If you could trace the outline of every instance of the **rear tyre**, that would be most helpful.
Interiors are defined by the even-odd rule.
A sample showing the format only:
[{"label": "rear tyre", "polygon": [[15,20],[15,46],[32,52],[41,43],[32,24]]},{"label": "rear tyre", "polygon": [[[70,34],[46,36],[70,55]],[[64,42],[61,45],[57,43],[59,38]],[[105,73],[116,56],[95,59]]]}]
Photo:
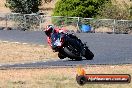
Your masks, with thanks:
[{"label": "rear tyre", "polygon": [[82,59],[82,57],[77,58],[74,60],[78,61],[81,61]]},{"label": "rear tyre", "polygon": [[78,61],[82,60],[82,58],[78,56],[73,53],[72,54],[72,50],[71,52],[66,46],[64,49],[64,51],[68,56],[70,59],[74,59],[73,58]]},{"label": "rear tyre", "polygon": [[92,60],[94,56],[94,55],[88,48],[87,46],[84,57],[88,60]]}]

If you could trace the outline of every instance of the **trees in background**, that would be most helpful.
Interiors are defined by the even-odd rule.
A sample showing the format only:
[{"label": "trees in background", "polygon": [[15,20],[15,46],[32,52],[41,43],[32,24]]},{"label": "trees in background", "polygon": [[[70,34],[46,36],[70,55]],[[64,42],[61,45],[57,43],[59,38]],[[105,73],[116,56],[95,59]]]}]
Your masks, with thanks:
[{"label": "trees in background", "polygon": [[112,0],[60,0],[56,3],[55,8],[53,14],[55,16],[67,16],[80,17],[89,18],[93,17],[100,18],[118,19],[130,19],[132,18],[131,13],[132,12],[131,9],[128,4],[124,3],[124,8],[123,8],[117,4],[114,5],[111,1]]},{"label": "trees in background", "polygon": [[102,18],[115,19],[120,19],[118,20],[123,19],[130,19],[131,18],[130,9],[129,4],[128,6],[125,2],[124,5],[125,3],[124,8],[122,8],[118,5],[113,5],[110,1],[104,4],[104,5],[100,7],[98,13],[96,17],[98,18]]},{"label": "trees in background", "polygon": [[[56,16],[67,16],[80,17],[89,18],[93,17],[102,18],[121,19],[131,19],[132,17],[132,7],[129,7],[129,9],[126,3],[125,7],[126,5],[126,9],[123,9],[118,6],[120,5],[113,5],[111,2],[111,0],[58,0],[58,1],[55,6],[55,8],[53,12],[53,15]],[[49,2],[53,1],[51,0],[6,0],[6,6],[10,8],[12,12],[26,14],[37,13],[39,11],[39,7],[43,1],[44,2],[46,3]]]},{"label": "trees in background", "polygon": [[84,17],[93,17],[97,15],[98,9],[99,7],[103,5],[106,1],[109,1],[107,0],[60,0],[56,3],[55,7],[53,16],[54,15],[59,16],[69,16]]},{"label": "trees in background", "polygon": [[39,5],[41,5],[42,0],[6,0],[6,6],[10,8],[12,12],[18,13],[27,14],[35,13],[39,11],[39,7],[38,9]]}]

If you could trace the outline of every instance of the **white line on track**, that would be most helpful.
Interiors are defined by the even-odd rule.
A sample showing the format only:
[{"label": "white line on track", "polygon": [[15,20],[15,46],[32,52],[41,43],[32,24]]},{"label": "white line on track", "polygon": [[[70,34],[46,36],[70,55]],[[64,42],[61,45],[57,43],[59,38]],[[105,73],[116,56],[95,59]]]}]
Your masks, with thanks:
[{"label": "white line on track", "polygon": [[33,44],[26,43],[16,42],[4,41],[0,40],[0,42],[6,43],[19,44],[28,45],[32,45],[37,46],[35,45],[39,46],[43,46],[42,47],[46,45]]}]

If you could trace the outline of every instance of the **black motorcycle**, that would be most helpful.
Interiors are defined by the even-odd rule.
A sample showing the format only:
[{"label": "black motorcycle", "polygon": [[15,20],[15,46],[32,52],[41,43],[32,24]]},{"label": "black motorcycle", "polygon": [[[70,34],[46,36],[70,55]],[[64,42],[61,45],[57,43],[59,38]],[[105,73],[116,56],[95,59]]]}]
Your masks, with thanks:
[{"label": "black motorcycle", "polygon": [[51,43],[54,44],[54,49],[57,53],[58,51],[58,57],[61,59],[63,59],[67,57],[73,60],[82,60],[82,57],[84,57],[88,60],[92,60],[94,56],[94,55],[89,49],[86,45],[86,43],[82,43],[82,41],[73,34],[64,33],[60,33],[56,35],[60,37],[56,37],[55,39],[54,34],[51,38],[53,42]]}]

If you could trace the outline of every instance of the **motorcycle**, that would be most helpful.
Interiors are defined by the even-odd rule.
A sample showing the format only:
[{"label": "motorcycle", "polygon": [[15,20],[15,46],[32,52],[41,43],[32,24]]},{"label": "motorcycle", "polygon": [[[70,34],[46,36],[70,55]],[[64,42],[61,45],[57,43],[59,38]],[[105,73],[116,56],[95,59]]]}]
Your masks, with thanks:
[{"label": "motorcycle", "polygon": [[61,59],[63,59],[67,57],[73,60],[82,60],[82,57],[84,57],[88,60],[92,60],[94,56],[94,55],[89,49],[86,45],[86,43],[82,43],[82,41],[77,37],[73,34],[65,33],[61,33],[57,34],[57,38],[56,35],[52,35],[51,38],[52,39],[52,43],[54,46],[55,53],[56,52],[58,52],[58,57]]}]

